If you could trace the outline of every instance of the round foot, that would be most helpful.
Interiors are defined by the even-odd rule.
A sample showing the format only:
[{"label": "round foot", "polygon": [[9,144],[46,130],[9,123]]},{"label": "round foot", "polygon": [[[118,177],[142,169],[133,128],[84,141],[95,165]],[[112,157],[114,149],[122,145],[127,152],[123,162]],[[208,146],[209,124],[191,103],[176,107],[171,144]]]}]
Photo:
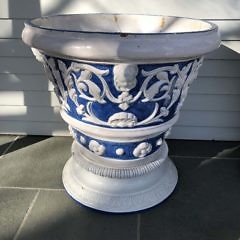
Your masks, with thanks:
[{"label": "round foot", "polygon": [[88,170],[79,164],[81,162],[76,159],[75,153],[72,158],[69,159],[64,168],[63,173],[63,183],[68,193],[76,200],[82,204],[92,208],[108,212],[130,212],[137,211],[149,208],[158,204],[168,197],[171,194],[175,187],[177,182],[177,169],[169,158],[162,159],[161,164],[152,170],[140,175],[132,177],[115,177],[98,175]]}]

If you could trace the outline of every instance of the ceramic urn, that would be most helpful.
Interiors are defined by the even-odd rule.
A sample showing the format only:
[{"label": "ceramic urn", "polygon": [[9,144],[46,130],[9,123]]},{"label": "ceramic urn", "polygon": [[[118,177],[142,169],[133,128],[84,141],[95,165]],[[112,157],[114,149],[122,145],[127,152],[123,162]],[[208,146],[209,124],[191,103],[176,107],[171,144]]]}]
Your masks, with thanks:
[{"label": "ceramic urn", "polygon": [[209,22],[195,19],[162,16],[144,15],[110,14],[78,14],[76,15],[56,15],[34,19],[26,22],[22,37],[24,42],[31,47],[35,56],[43,65],[48,78],[52,83],[60,104],[60,113],[64,121],[68,124],[70,132],[74,139],[72,146],[72,155],[65,165],[63,172],[63,181],[66,191],[77,201],[91,208],[109,212],[130,212],[149,208],[161,202],[169,196],[176,186],[177,180],[177,172],[173,163],[168,156],[168,148],[165,139],[178,119],[180,110],[186,97],[190,84],[196,79],[199,69],[202,64],[204,55],[216,49],[221,44],[217,26]]}]

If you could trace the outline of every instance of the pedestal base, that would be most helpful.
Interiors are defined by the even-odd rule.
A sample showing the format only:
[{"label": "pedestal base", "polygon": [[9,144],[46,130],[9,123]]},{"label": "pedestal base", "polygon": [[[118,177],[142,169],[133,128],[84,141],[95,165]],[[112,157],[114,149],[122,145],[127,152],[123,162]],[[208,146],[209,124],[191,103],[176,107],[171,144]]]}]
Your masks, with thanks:
[{"label": "pedestal base", "polygon": [[[126,176],[116,175],[116,177],[111,177],[110,171],[105,170],[105,176],[102,174],[99,175],[93,172],[91,167],[87,168],[85,164],[81,165],[82,159],[80,158],[86,158],[86,156],[78,154],[74,151],[74,149],[79,148],[75,142],[73,145],[73,156],[69,159],[64,168],[63,173],[63,183],[68,193],[76,200],[82,204],[92,208],[108,212],[131,212],[146,209],[158,204],[168,197],[175,188],[177,181],[177,171],[171,160],[167,157],[163,159],[158,159],[158,164],[151,170],[146,171],[146,173],[140,173],[133,177],[127,174],[127,172],[130,168],[123,169],[122,167],[118,167],[122,172],[126,172]],[[155,164],[151,162],[152,166]]]}]

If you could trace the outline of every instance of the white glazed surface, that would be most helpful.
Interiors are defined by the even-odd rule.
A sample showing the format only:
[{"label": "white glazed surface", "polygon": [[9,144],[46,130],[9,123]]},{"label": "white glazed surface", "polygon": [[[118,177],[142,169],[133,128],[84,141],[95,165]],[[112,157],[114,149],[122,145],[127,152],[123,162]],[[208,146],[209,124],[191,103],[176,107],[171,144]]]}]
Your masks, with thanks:
[{"label": "white glazed surface", "polygon": [[89,14],[78,15],[53,16],[45,18],[36,19],[26,23],[22,36],[25,43],[33,47],[55,56],[62,56],[90,61],[109,62],[149,62],[170,61],[175,58],[181,59],[192,58],[205,54],[217,48],[220,44],[220,40],[217,28],[214,24],[205,21],[183,18],[160,16],[130,15]]},{"label": "white glazed surface", "polygon": [[49,17],[45,17],[32,20],[31,23],[34,26],[39,27],[44,29],[65,31],[86,32],[113,33],[143,34],[147,34],[152,33],[152,34],[161,33],[182,33],[203,31],[207,31],[215,28],[215,26],[205,21],[198,20],[185,18],[173,17],[169,16],[139,15],[100,14],[82,14],[80,15],[58,15]]},{"label": "white glazed surface", "polygon": [[[169,158],[165,154],[158,156],[159,165],[147,173],[137,175],[128,177],[124,176],[114,177],[114,178],[93,173],[84,167],[81,161],[81,155],[78,154],[80,145],[76,144],[73,144],[73,156],[66,164],[63,171],[63,183],[66,190],[74,199],[87,206],[100,210],[111,212],[131,212],[149,208],[161,202],[171,194],[176,185],[178,176],[175,166]],[[98,165],[94,165],[91,168],[99,169]],[[141,160],[138,164],[139,170],[141,166]],[[156,159],[152,161],[156,163]],[[108,171],[112,171],[110,167]],[[130,169],[135,170],[132,168],[128,168]]]},{"label": "white glazed surface", "polygon": [[79,121],[73,118],[68,115],[63,111],[60,111],[61,115],[64,120],[65,121],[72,126],[82,132],[88,135],[99,139],[106,140],[110,141],[113,140],[120,142],[124,142],[139,141],[144,140],[144,139],[156,136],[163,132],[167,131],[173,124],[175,124],[178,119],[178,115],[177,115],[172,119],[170,121],[160,125],[142,128],[141,127],[141,131],[136,131],[136,129],[116,129],[112,128],[110,129],[87,124]]}]

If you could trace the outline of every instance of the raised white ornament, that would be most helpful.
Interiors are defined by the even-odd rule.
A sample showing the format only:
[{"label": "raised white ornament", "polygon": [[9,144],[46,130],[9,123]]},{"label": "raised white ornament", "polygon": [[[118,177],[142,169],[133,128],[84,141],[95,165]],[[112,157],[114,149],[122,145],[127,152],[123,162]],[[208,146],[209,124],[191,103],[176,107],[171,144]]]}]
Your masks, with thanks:
[{"label": "raised white ornament", "polygon": [[38,61],[42,62],[49,79],[53,83],[54,89],[61,105],[61,115],[68,124],[70,132],[74,139],[72,147],[72,156],[65,165],[63,172],[63,183],[68,193],[75,199],[85,205],[100,210],[112,212],[128,212],[142,210],[158,204],[171,194],[177,182],[177,172],[175,166],[168,157],[168,149],[165,139],[173,125],[177,121],[181,107],[187,95],[189,86],[196,77],[203,60],[203,55],[212,51],[218,47],[220,43],[219,33],[216,25],[205,21],[184,18],[161,16],[104,14],[79,14],[75,15],[59,15],[34,19],[25,23],[25,27],[22,36],[25,43],[32,47],[33,52]]}]

